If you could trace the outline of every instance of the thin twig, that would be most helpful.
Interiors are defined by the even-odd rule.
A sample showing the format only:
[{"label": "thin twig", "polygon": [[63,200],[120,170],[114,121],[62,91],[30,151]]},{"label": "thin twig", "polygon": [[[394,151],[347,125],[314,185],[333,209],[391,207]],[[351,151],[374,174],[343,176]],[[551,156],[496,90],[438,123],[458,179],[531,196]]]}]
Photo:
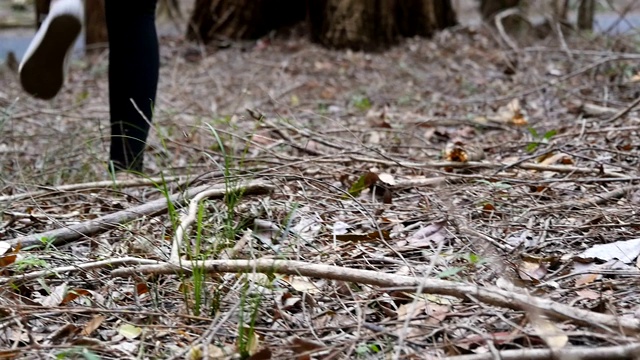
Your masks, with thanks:
[{"label": "thin twig", "polygon": [[[637,359],[640,354],[640,344],[633,344],[603,347],[573,347],[555,350],[547,349],[529,349],[507,350],[499,351],[499,359],[504,360],[519,360],[523,359],[536,360],[569,359],[594,360],[609,359],[607,360],[630,359]],[[450,360],[490,360],[495,359],[494,354],[490,353],[486,353],[447,357],[443,359]]]}]

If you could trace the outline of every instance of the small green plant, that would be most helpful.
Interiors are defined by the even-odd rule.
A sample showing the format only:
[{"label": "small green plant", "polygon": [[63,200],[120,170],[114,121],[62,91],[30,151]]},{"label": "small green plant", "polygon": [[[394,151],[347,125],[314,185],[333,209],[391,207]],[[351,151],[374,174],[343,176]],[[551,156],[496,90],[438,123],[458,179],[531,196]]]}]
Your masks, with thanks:
[{"label": "small green plant", "polygon": [[39,268],[44,268],[47,266],[47,262],[32,255],[30,255],[18,260],[14,264],[17,271],[24,271],[28,269]]},{"label": "small green plant", "polygon": [[548,131],[543,135],[541,137],[535,129],[530,127],[529,130],[530,134],[532,135],[533,141],[526,146],[526,151],[530,153],[535,151],[541,144],[548,144],[550,139],[557,134],[557,130],[552,130]]},{"label": "small green plant", "polygon": [[262,294],[256,290],[251,291],[250,286],[250,281],[247,280],[244,284],[240,301],[240,312],[238,328],[238,336],[237,345],[241,358],[244,359],[248,358],[257,346],[257,335],[255,331],[256,322],[258,317],[260,306],[262,302]]},{"label": "small green plant", "polygon": [[459,267],[451,267],[437,274],[437,277],[442,279],[446,278],[450,278],[457,277],[458,273],[462,272],[462,271],[466,268],[462,267],[457,266]]},{"label": "small green plant", "polygon": [[193,314],[196,316],[200,316],[201,312],[205,299],[203,298],[205,282],[204,280],[206,276],[204,270],[200,267],[197,266],[193,268],[192,275],[193,295]]},{"label": "small green plant", "polygon": [[[234,222],[236,215],[236,208],[242,197],[243,193],[243,189],[237,186],[238,182],[237,177],[232,173],[233,165],[233,160],[230,154],[227,153],[224,143],[216,130],[209,125],[222,154],[224,163],[219,165],[224,175],[225,189],[224,204],[226,205],[227,211],[222,232],[224,240],[231,241],[235,240],[239,230]],[[220,244],[225,248],[227,244]]]},{"label": "small green plant", "polygon": [[356,354],[360,357],[367,358],[375,354],[379,354],[382,350],[379,344],[375,343],[364,343],[358,345],[355,350]]},{"label": "small green plant", "polygon": [[79,347],[75,347],[70,349],[59,352],[55,355],[55,359],[77,359],[81,358],[87,360],[100,360],[101,358],[100,356],[90,350],[86,348]]},{"label": "small green plant", "polygon": [[486,264],[488,261],[488,259],[482,257],[474,253],[471,253],[467,254],[467,261],[470,263],[468,264],[475,267],[480,266]]},{"label": "small green plant", "polygon": [[325,103],[319,103],[318,106],[318,110],[317,110],[319,114],[327,114],[329,111],[329,105]]},{"label": "small green plant", "polygon": [[366,111],[370,109],[372,105],[371,102],[369,98],[363,95],[356,95],[352,97],[351,101],[351,105],[355,107],[359,110],[362,111]]},{"label": "small green plant", "polygon": [[471,270],[486,264],[488,260],[474,253],[463,254],[455,257],[463,261],[463,265],[451,267],[437,274],[437,278],[460,278],[459,274],[467,270]]}]

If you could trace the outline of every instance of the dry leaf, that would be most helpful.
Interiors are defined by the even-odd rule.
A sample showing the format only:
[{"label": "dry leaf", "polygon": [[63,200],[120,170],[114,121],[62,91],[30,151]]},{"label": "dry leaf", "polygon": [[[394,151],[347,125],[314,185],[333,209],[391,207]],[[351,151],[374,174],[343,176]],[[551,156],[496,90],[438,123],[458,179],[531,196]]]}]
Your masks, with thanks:
[{"label": "dry leaf", "polygon": [[465,163],[469,161],[479,161],[485,158],[484,152],[481,148],[477,146],[467,145],[463,143],[458,141],[453,143],[448,143],[445,148],[444,155],[444,159],[448,161],[455,162],[460,162]]},{"label": "dry leaf", "polygon": [[11,247],[8,242],[0,241],[0,255],[7,253],[11,248]]},{"label": "dry leaf", "polygon": [[294,289],[298,291],[312,294],[316,294],[321,293],[320,289],[311,281],[310,281],[308,277],[300,276],[286,276],[281,279],[287,283]]},{"label": "dry leaf", "polygon": [[0,259],[0,267],[6,267],[14,263],[16,263],[15,262],[17,258],[17,254],[8,254],[10,255],[1,256]]},{"label": "dry leaf", "polygon": [[48,340],[52,342],[57,342],[61,340],[66,339],[72,338],[79,332],[79,328],[73,324],[67,323],[58,329],[48,336]]},{"label": "dry leaf", "polygon": [[529,314],[530,322],[532,326],[535,330],[539,337],[543,339],[547,346],[553,350],[557,350],[563,348],[568,342],[568,336],[551,321],[545,317],[539,315],[535,315]]},{"label": "dry leaf", "polygon": [[[208,359],[224,359],[229,358],[234,353],[231,351],[226,351],[219,347],[211,344],[207,344]],[[185,360],[204,360],[204,352],[201,344],[191,348],[185,356]]]},{"label": "dry leaf", "polygon": [[378,176],[379,181],[389,186],[393,186],[397,183],[396,182],[394,178],[393,175],[386,173],[379,173]]},{"label": "dry leaf", "polygon": [[413,301],[409,303],[400,305],[397,311],[397,321],[403,321],[408,318],[411,319],[427,312],[427,309],[429,305],[427,301],[421,300]]},{"label": "dry leaf", "polygon": [[118,329],[118,333],[122,336],[130,340],[137,338],[142,333],[142,329],[139,327],[129,324],[124,324]]},{"label": "dry leaf", "polygon": [[573,165],[574,163],[573,159],[569,155],[561,153],[560,153],[555,154],[550,156],[547,156],[539,162],[540,164],[545,165],[552,165],[556,164],[567,165]]},{"label": "dry leaf", "polygon": [[87,290],[83,289],[75,289],[73,290],[67,291],[67,292],[64,298],[61,303],[63,305],[68,303],[82,296],[87,296],[91,295],[91,292]]},{"label": "dry leaf", "polygon": [[496,115],[488,117],[490,120],[502,123],[511,124],[519,126],[526,125],[528,121],[522,110],[519,99],[515,98],[505,106],[499,108]]},{"label": "dry leaf", "polygon": [[537,263],[524,261],[519,264],[517,269],[519,277],[523,280],[528,281],[539,281],[545,277],[548,271],[546,267],[543,263]]},{"label": "dry leaf", "polygon": [[51,293],[47,296],[39,299],[39,303],[46,307],[55,307],[61,304],[67,293],[68,287],[66,283],[64,283],[52,289]]},{"label": "dry leaf", "polygon": [[92,319],[88,322],[87,322],[82,330],[81,335],[84,336],[89,336],[94,331],[103,323],[106,318],[102,315],[96,315],[92,317]]},{"label": "dry leaf", "polygon": [[617,259],[626,264],[633,263],[640,253],[640,238],[635,239],[624,241],[617,241],[612,243],[595,245],[585,251],[579,255],[582,258],[594,258],[606,261]]},{"label": "dry leaf", "polygon": [[312,352],[319,349],[324,349],[325,345],[319,342],[314,341],[306,339],[296,337],[291,340],[292,350],[298,354],[303,353]]},{"label": "dry leaf", "polygon": [[439,243],[445,239],[444,233],[445,233],[444,222],[438,222],[419,229],[410,236],[404,241],[399,241],[396,245],[401,246],[424,247]]},{"label": "dry leaf", "polygon": [[249,357],[248,356],[247,360],[266,360],[271,359],[272,355],[271,349],[267,347],[260,350]]},{"label": "dry leaf", "polygon": [[583,274],[585,275],[581,275],[576,279],[575,284],[575,286],[580,286],[584,285],[589,284],[597,280],[601,275],[597,274]]},{"label": "dry leaf", "polygon": [[333,231],[333,235],[342,235],[347,233],[349,228],[351,227],[350,225],[344,222],[340,221],[336,221],[333,225],[332,227]]},{"label": "dry leaf", "polygon": [[298,235],[299,237],[308,242],[313,242],[313,241],[318,233],[322,228],[322,219],[315,213],[310,213],[310,209],[306,208],[298,210],[295,216],[298,220],[297,224],[290,229],[290,231]]},{"label": "dry leaf", "polygon": [[382,239],[386,240],[390,240],[390,232],[387,230],[382,230],[380,231],[375,231],[370,233],[364,234],[358,234],[350,233],[352,234],[335,235],[336,239],[342,241],[353,241],[351,242],[360,241],[369,241],[380,240],[382,235]]},{"label": "dry leaf", "polygon": [[601,296],[598,292],[588,289],[583,289],[581,290],[577,290],[576,293],[580,298],[583,298],[591,300],[595,300],[600,298]]}]

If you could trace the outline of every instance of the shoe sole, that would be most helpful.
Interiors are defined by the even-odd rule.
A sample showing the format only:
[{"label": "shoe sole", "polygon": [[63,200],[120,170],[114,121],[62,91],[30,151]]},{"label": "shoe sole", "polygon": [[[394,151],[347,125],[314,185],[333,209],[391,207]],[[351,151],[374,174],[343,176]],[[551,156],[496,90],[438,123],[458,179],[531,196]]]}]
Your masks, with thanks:
[{"label": "shoe sole", "polygon": [[64,81],[65,71],[65,59],[70,49],[74,44],[81,31],[82,24],[77,17],[70,15],[60,15],[51,21],[47,30],[40,43],[34,52],[24,64],[20,73],[20,80],[25,91],[37,98],[48,100],[54,97],[61,89]]}]

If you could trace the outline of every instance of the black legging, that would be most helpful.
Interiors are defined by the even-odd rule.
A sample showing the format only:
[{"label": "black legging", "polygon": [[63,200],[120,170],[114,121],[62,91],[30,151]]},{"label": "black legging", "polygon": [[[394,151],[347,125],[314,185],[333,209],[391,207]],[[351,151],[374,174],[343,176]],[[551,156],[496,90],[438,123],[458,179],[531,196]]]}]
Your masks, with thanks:
[{"label": "black legging", "polygon": [[109,39],[109,95],[111,130],[110,170],[127,170],[142,172],[144,151],[154,108],[159,74],[159,48],[155,22],[156,0],[105,0],[106,20]]}]

